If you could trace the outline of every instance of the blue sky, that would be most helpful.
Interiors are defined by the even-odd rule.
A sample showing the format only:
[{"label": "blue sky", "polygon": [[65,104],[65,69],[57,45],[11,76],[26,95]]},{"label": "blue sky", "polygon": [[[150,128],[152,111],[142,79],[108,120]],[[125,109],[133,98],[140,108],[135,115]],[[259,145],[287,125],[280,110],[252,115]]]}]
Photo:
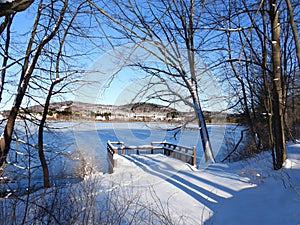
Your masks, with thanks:
[{"label": "blue sky", "polygon": [[[105,104],[114,104],[124,88],[139,76],[133,70],[127,67],[127,68],[122,69],[111,83],[111,85],[107,88],[101,87],[105,84],[100,84],[101,90],[90,90],[89,97],[91,99],[86,99],[86,101],[94,103]],[[12,43],[15,41],[21,41],[24,45],[26,47],[31,30],[35,17],[35,3],[29,9],[23,12],[17,13],[15,17],[11,28],[12,32]],[[103,50],[99,49],[98,58],[95,54],[93,55],[94,61],[88,58],[87,68],[82,68],[88,70],[93,69],[94,64],[98,62],[102,59],[103,61]],[[9,109],[13,103],[14,97],[12,98],[6,94],[3,96],[4,98],[1,103],[1,109]],[[6,85],[5,88],[9,88],[10,92],[15,92],[16,90],[17,80],[20,79],[16,76],[14,77],[18,78],[14,81],[15,84],[11,86]],[[65,95],[66,100],[76,100],[77,97],[70,93]],[[101,70],[104,70],[111,67],[111,63],[108,61],[103,64]],[[101,76],[101,73],[95,76]],[[1,65],[3,60],[0,60]]]},{"label": "blue sky", "polygon": [[[101,71],[96,72],[92,80],[96,80],[91,85],[92,86],[84,85],[85,87],[80,94],[80,91],[77,96],[74,96],[70,93],[65,96],[66,100],[76,100],[88,102],[92,103],[107,104],[125,104],[130,103],[135,93],[138,89],[134,87],[136,81],[146,75],[140,72],[142,71],[138,72],[127,67],[120,70],[115,78],[107,89],[107,82],[110,80],[108,76],[115,72],[114,69],[119,70],[115,68],[118,63],[113,61],[116,59],[110,58],[108,53],[111,51],[104,52],[103,50],[99,49],[99,55],[96,54],[86,59],[84,58],[81,60],[89,60],[87,67],[82,69],[92,70],[96,69]],[[35,18],[35,9],[36,5],[34,3],[29,9],[16,15],[12,28],[16,33],[14,34],[29,32]],[[24,36],[13,37],[22,40],[26,45],[27,41],[26,35]],[[3,108],[9,108],[7,104]],[[90,77],[90,74],[86,75]],[[12,103],[12,100],[9,102]],[[112,72],[108,71],[112,70]]]}]

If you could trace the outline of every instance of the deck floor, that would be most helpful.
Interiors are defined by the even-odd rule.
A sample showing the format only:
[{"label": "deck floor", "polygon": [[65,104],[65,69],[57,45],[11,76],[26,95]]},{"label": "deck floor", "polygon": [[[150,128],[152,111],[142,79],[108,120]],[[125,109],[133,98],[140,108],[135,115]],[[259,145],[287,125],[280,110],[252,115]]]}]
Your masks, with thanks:
[{"label": "deck floor", "polygon": [[[249,182],[249,179],[234,173],[224,164],[205,165],[202,169],[198,169],[188,164],[176,159],[171,158],[161,154],[154,154],[152,155],[127,155],[118,157],[118,166],[113,175],[114,181],[119,180],[121,185],[134,187],[143,191],[143,192],[154,191],[159,199],[170,207],[174,206],[181,213],[188,216],[192,221],[202,221],[200,224],[210,218],[216,209],[218,203],[221,203],[243,189],[254,187],[253,183]],[[222,171],[221,176],[218,171]]]}]

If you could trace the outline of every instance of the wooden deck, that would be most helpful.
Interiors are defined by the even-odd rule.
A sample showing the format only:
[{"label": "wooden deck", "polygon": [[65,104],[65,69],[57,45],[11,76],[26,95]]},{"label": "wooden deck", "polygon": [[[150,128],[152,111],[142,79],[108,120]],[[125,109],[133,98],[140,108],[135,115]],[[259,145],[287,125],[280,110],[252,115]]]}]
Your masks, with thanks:
[{"label": "wooden deck", "polygon": [[170,157],[181,160],[182,161],[191,164],[192,166],[196,166],[196,146],[188,147],[174,144],[166,142],[153,142],[149,145],[131,146],[126,146],[124,142],[119,142],[107,141],[107,150],[109,166],[109,171],[110,173],[114,171],[118,164],[118,155],[125,155],[138,154],[136,155],[145,154],[163,154]]}]

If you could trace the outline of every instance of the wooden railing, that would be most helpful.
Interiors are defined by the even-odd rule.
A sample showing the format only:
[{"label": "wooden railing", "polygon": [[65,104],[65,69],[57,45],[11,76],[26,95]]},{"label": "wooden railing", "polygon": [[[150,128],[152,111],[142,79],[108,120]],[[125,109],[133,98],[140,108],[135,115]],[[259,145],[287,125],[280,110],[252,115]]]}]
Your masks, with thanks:
[{"label": "wooden railing", "polygon": [[149,145],[133,146],[126,146],[124,142],[117,142],[107,141],[107,150],[109,166],[109,172],[113,172],[113,169],[117,167],[118,156],[119,154],[123,155],[138,154],[163,154],[190,164],[196,167],[196,147],[187,147],[174,144],[166,142],[153,142]]}]

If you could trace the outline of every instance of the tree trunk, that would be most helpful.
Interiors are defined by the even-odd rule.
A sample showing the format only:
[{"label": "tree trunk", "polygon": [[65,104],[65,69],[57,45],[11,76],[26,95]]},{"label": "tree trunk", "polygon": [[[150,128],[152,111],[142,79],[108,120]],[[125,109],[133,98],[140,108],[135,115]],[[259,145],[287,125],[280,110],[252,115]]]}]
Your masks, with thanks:
[{"label": "tree trunk", "polygon": [[262,9],[263,29],[264,34],[263,37],[262,50],[263,54],[262,61],[263,68],[262,70],[263,78],[263,82],[265,97],[264,105],[266,113],[267,121],[267,130],[268,134],[267,147],[268,148],[272,150],[272,155],[273,165],[275,165],[275,156],[273,147],[274,145],[274,140],[272,124],[272,117],[273,113],[272,106],[272,99],[271,94],[270,83],[268,79],[268,73],[266,69],[267,68],[268,60],[268,47],[267,49],[268,43],[267,26],[267,22],[264,9],[263,11]]},{"label": "tree trunk", "polygon": [[[206,162],[210,162],[215,163],[214,155],[209,137],[209,135],[206,124],[201,105],[199,97],[198,86],[195,65],[196,67],[195,56],[195,50],[194,52],[195,46],[194,26],[195,4],[194,0],[190,0],[190,13],[188,19],[187,17],[188,22],[186,25],[186,34],[185,43],[187,50],[190,70],[191,78],[191,83],[190,90],[193,101],[194,109],[196,113],[198,120],[198,125],[200,133],[204,154]],[[187,85],[190,82],[186,82]]]},{"label": "tree trunk", "polygon": [[280,32],[279,15],[277,7],[277,0],[270,0],[270,15],[272,30],[272,58],[273,72],[272,76],[273,82],[272,104],[273,108],[272,124],[274,136],[274,140],[275,160],[274,169],[280,169],[283,163],[286,159],[286,147],[285,142],[284,123],[283,106],[282,79],[281,59],[280,44]]},{"label": "tree trunk", "polygon": [[45,103],[41,121],[40,122],[38,132],[38,151],[39,157],[41,164],[43,172],[43,174],[44,188],[48,188],[50,187],[50,183],[49,172],[47,163],[44,152],[43,143],[44,126],[46,122],[47,115],[50,103],[51,95],[52,97],[52,92],[54,87],[54,83],[52,83],[48,92],[48,94]]},{"label": "tree trunk", "polygon": [[205,159],[206,162],[210,162],[215,163],[215,160],[211,144],[208,131],[205,120],[203,112],[201,106],[199,98],[196,89],[197,88],[194,84],[192,85],[194,90],[191,92],[192,94],[194,109],[196,113],[198,121],[199,130],[201,138]]},{"label": "tree trunk", "polygon": [[295,23],[293,11],[293,6],[292,8],[291,2],[290,0],[286,0],[286,1],[288,8],[289,18],[290,16],[289,21],[291,25],[292,30],[294,38],[295,45],[296,49],[296,53],[298,61],[298,65],[300,69],[300,51],[299,36],[297,30],[296,24]]}]

